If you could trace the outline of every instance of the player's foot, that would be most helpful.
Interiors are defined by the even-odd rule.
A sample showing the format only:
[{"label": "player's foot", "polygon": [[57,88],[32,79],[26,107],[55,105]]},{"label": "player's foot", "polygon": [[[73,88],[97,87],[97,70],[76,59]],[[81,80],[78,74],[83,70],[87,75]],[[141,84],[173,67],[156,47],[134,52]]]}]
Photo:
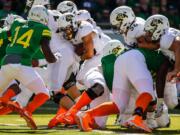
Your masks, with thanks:
[{"label": "player's foot", "polygon": [[135,115],[128,120],[127,121],[125,124],[127,126],[132,128],[139,129],[143,130],[143,131],[151,133],[152,131],[144,122],[142,119],[142,117],[138,115]]},{"label": "player's foot", "polygon": [[151,112],[147,112],[146,121],[146,123],[150,129],[154,129],[158,128],[158,125],[155,119],[155,111]]},{"label": "player's foot", "polygon": [[170,117],[168,113],[168,109],[166,105],[164,103],[162,104],[158,107],[155,117],[158,125],[158,128],[169,127],[170,125]]},{"label": "player's foot", "polygon": [[76,115],[76,121],[79,128],[83,131],[87,132],[92,131],[92,129],[91,125],[93,125],[93,121],[90,115],[87,113],[79,111]]},{"label": "player's foot", "polygon": [[27,126],[34,130],[38,128],[37,127],[32,117],[32,114],[25,109],[23,109],[18,105],[13,102],[9,101],[7,104],[8,107],[12,110],[20,114],[25,120],[27,124]]},{"label": "player's foot", "polygon": [[50,128],[50,129],[55,127],[59,124],[64,124],[65,123],[64,119],[65,113],[57,115],[53,118],[52,118],[48,124],[48,128]]},{"label": "player's foot", "polygon": [[65,115],[64,119],[66,123],[67,124],[72,125],[76,124],[75,119],[75,118],[77,111],[76,109],[70,109]]}]

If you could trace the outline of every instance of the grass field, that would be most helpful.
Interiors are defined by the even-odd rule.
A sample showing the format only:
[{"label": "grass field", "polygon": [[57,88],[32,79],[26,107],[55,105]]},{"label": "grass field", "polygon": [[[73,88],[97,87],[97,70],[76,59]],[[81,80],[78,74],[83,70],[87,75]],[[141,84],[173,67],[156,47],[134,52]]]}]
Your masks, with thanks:
[{"label": "grass field", "polygon": [[[110,134],[108,135],[119,134],[123,134],[121,135],[128,134],[144,134],[143,132],[139,133],[138,131],[134,130],[130,130],[123,128],[118,127],[120,126],[114,126],[113,123],[115,118],[114,116],[110,116],[108,120],[107,127],[107,129],[103,130],[95,130],[92,132],[87,133],[81,132],[76,128],[72,128],[68,129],[60,126],[54,129],[49,130],[48,128],[47,130],[47,125],[48,121],[54,116],[51,114],[36,114],[35,113],[34,118],[38,126],[38,130],[33,131],[26,127],[25,122],[24,120],[17,115],[15,114],[11,115],[1,116],[0,119],[0,135],[26,135],[31,134],[36,135],[40,135],[44,134],[49,135],[103,135]],[[171,124],[170,128],[166,128],[153,131],[153,134],[166,135],[171,135],[180,134],[180,115],[172,115],[171,118]]]},{"label": "grass field", "polygon": [[[87,133],[79,131],[77,128],[67,128],[60,126],[56,128],[52,129],[47,129],[47,125],[49,121],[54,115],[56,111],[57,107],[57,105],[52,102],[48,102],[45,104],[37,110],[33,116],[34,119],[38,127],[38,130],[30,130],[26,125],[25,121],[18,115],[14,114],[2,116],[0,116],[0,135],[44,135],[93,135],[116,135],[114,134],[123,135],[128,135],[130,134],[135,135],[144,134],[143,132],[139,133],[139,131],[126,129],[124,128],[120,128],[120,126],[114,126],[113,124],[115,120],[115,116],[109,116],[107,124],[107,128],[103,130],[95,130],[92,132]],[[170,128],[166,128],[160,129],[153,131],[153,134],[164,135],[175,135],[179,134],[180,135],[180,110],[174,110],[170,112],[176,114],[171,114],[171,124]]]}]

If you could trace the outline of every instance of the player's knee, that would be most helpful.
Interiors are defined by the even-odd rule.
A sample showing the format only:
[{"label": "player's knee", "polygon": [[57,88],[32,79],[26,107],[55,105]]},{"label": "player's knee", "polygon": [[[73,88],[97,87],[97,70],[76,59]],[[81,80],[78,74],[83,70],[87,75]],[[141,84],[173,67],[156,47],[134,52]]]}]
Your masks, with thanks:
[{"label": "player's knee", "polygon": [[18,83],[15,83],[11,84],[8,88],[8,89],[12,89],[15,93],[16,95],[20,93],[21,91],[21,90]]},{"label": "player's knee", "polygon": [[104,93],[104,88],[101,84],[97,83],[96,82],[93,86],[86,91],[88,95],[92,100],[100,96]]},{"label": "player's knee", "polygon": [[65,95],[59,92],[60,93],[54,94],[52,95],[51,98],[56,104],[59,104],[61,100]]}]

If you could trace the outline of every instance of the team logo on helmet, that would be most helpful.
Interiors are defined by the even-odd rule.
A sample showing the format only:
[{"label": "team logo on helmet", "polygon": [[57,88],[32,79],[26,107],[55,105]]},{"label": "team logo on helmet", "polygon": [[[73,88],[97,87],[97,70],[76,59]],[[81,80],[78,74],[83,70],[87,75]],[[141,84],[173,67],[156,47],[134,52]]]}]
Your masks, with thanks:
[{"label": "team logo on helmet", "polygon": [[158,25],[159,24],[163,24],[162,19],[153,19],[151,23],[149,24],[154,27],[154,28],[149,31],[152,33],[157,29]]},{"label": "team logo on helmet", "polygon": [[162,19],[153,19],[151,23],[151,26],[157,26],[159,24],[163,24]]},{"label": "team logo on helmet", "polygon": [[117,21],[120,21],[124,19],[124,18],[128,18],[128,16],[124,13],[119,13],[116,18]]},{"label": "team logo on helmet", "polygon": [[122,48],[119,46],[115,48],[113,48],[112,53],[116,55],[120,53],[119,52]]}]

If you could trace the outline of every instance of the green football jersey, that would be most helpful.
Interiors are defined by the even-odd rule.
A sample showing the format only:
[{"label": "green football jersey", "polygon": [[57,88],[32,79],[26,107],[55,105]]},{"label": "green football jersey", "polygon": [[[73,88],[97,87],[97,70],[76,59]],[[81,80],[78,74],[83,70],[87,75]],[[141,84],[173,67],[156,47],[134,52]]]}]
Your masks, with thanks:
[{"label": "green football jersey", "polygon": [[[12,40],[11,44],[8,45],[6,50],[6,54],[9,55],[15,55],[20,56],[21,59],[20,62],[22,65],[31,66],[31,62],[34,55],[34,54],[38,52],[40,48],[40,42],[43,37],[50,39],[51,39],[51,34],[50,29],[46,26],[40,23],[32,21],[24,21],[16,20],[12,25],[10,31],[11,29]],[[4,59],[4,64],[6,64],[5,61]]]},{"label": "green football jersey", "polygon": [[[0,30],[0,64],[2,60],[6,53],[6,48],[7,46],[10,42],[10,37],[8,37],[8,32],[7,27],[4,27],[4,28]],[[0,66],[1,68],[1,64]]]},{"label": "green football jersey", "polygon": [[106,84],[111,92],[112,88],[112,85],[114,73],[114,64],[117,57],[115,54],[111,54],[111,55],[106,56],[101,59],[102,69],[103,75],[106,82]]},{"label": "green football jersey", "polygon": [[39,59],[45,59],[45,57],[41,49],[40,49],[34,54],[32,59],[38,60]]},{"label": "green football jersey", "polygon": [[[138,50],[143,54],[146,61],[147,66],[149,70],[154,78],[154,80],[156,76],[154,75],[158,70],[163,63],[165,59],[165,56],[161,53],[157,51],[154,51],[146,49],[139,48],[136,50]],[[101,59],[103,74],[104,77],[107,85],[110,91],[112,90],[112,86],[114,73],[114,64],[116,60],[117,56],[113,54],[106,56]]]}]

